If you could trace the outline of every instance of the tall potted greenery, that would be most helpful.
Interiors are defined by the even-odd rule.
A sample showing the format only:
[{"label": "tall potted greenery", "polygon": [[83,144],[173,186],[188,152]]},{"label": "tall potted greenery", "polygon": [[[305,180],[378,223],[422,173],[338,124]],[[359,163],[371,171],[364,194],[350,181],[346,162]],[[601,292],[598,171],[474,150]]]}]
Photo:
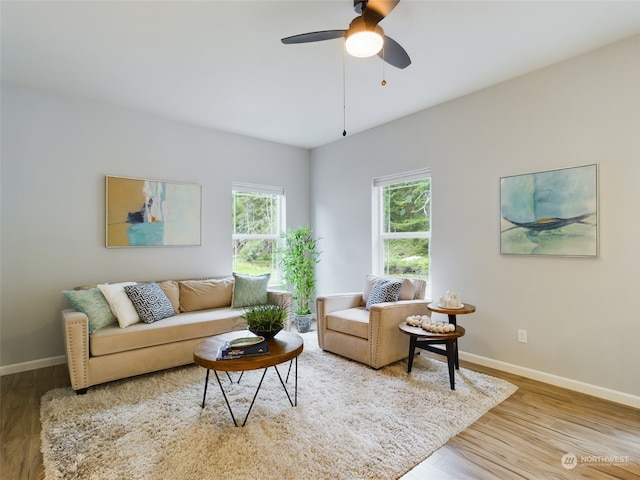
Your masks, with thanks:
[{"label": "tall potted greenery", "polygon": [[317,241],[314,237],[310,227],[306,226],[294,230],[290,229],[280,235],[285,242],[283,247],[277,250],[283,275],[283,280],[287,287],[292,290],[294,303],[294,319],[298,330],[302,333],[309,330],[312,317],[311,305],[314,299],[316,283],[314,272],[315,266],[319,261],[320,253],[317,246]]}]

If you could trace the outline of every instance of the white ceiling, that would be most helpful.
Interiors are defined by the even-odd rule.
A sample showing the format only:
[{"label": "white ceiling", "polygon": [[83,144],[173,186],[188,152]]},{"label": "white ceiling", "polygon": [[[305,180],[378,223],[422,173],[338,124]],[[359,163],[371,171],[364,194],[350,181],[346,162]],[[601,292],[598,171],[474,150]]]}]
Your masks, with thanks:
[{"label": "white ceiling", "polygon": [[[281,45],[281,37],[317,30],[346,29],[355,15],[352,0],[228,1],[1,1],[2,82],[131,107],[198,125],[310,149],[342,138],[344,111],[347,134],[353,134],[610,43],[640,33],[640,1],[433,1],[403,0],[379,25],[406,49],[414,63],[403,71],[384,64],[377,56],[366,59],[346,58],[346,110],[343,110],[343,39],[300,45]],[[380,86],[383,75],[388,85]]]}]

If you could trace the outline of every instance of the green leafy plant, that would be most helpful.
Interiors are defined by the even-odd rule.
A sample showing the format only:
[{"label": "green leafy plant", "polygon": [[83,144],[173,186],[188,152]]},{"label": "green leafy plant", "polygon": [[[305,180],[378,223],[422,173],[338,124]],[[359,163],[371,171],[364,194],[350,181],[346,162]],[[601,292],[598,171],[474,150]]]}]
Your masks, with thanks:
[{"label": "green leafy plant", "polygon": [[288,288],[292,289],[296,315],[306,315],[311,313],[311,303],[314,298],[316,284],[314,272],[315,265],[319,262],[320,253],[317,246],[317,241],[314,237],[310,227],[306,226],[294,230],[290,229],[281,235],[285,242],[285,246],[277,250],[283,274],[283,279]]},{"label": "green leafy plant", "polygon": [[289,314],[289,305],[283,302],[281,303],[269,303],[247,307],[242,317],[245,321],[249,330],[253,332],[267,332],[278,331],[282,329]]}]

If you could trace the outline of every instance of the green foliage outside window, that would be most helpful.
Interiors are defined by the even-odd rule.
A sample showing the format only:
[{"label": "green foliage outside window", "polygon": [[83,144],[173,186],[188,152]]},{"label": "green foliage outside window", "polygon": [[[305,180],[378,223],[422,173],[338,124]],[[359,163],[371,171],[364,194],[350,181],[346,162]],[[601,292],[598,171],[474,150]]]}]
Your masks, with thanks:
[{"label": "green foliage outside window", "polygon": [[383,188],[383,229],[384,233],[413,232],[427,232],[430,228],[430,178],[421,180],[388,185]]},{"label": "green foliage outside window", "polygon": [[[430,178],[383,186],[382,195],[383,208],[382,217],[383,255],[384,273],[390,275],[414,276],[427,279],[429,272],[430,244],[429,239],[425,234],[430,231]],[[413,234],[418,234],[413,238],[407,238]]]},{"label": "green foliage outside window", "polygon": [[272,278],[276,277],[277,267],[275,252],[278,243],[279,231],[279,199],[278,195],[253,192],[234,191],[233,196],[233,271],[248,274],[258,274],[268,272],[272,273]]}]

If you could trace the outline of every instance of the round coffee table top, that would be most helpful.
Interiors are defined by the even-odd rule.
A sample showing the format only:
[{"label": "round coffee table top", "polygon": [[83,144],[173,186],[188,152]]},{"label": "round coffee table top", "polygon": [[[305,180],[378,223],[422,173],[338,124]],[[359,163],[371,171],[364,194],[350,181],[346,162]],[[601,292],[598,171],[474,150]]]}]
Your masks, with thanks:
[{"label": "round coffee table top", "polygon": [[270,353],[263,355],[258,355],[229,359],[215,360],[219,349],[228,341],[238,338],[256,336],[247,330],[229,332],[211,337],[197,344],[194,350],[194,362],[198,365],[208,369],[220,371],[242,371],[266,368],[291,360],[299,355],[303,350],[303,338],[294,333],[285,331],[279,332],[274,338],[267,340]]},{"label": "round coffee table top", "polygon": [[474,313],[476,311],[476,307],[474,305],[467,303],[463,303],[461,308],[452,308],[444,307],[440,306],[437,302],[433,302],[426,305],[429,310],[434,312],[453,315]]},{"label": "round coffee table top", "polygon": [[399,325],[399,329],[404,333],[409,335],[436,340],[449,340],[461,337],[465,335],[465,329],[460,326],[456,326],[455,331],[451,332],[442,333],[432,332],[427,331],[420,327],[416,327],[408,325],[405,321]]}]

